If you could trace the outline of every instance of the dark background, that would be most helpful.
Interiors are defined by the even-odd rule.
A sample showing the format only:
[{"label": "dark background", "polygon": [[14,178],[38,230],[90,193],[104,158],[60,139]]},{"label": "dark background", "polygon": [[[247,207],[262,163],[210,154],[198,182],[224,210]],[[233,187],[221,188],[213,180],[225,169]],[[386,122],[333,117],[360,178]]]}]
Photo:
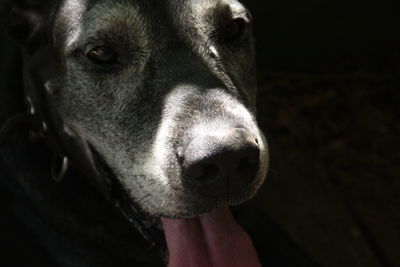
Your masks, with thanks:
[{"label": "dark background", "polygon": [[398,64],[399,56],[400,33],[399,29],[400,23],[400,2],[395,0],[374,1],[370,0],[306,0],[302,1],[290,0],[273,0],[265,1],[247,0],[243,1],[250,9],[255,19],[255,27],[258,44],[258,60],[261,67],[285,70],[300,71],[320,71],[335,68],[339,71],[347,70],[355,65],[359,66],[365,64],[373,68],[379,67],[383,64]]},{"label": "dark background", "polygon": [[400,266],[400,123],[399,119],[400,85],[400,1],[395,1],[287,0],[252,1],[244,1],[251,10],[255,19],[259,73],[258,115],[260,124],[269,140],[271,152],[271,169],[266,183],[255,201],[292,241],[305,251],[308,256],[323,266]]}]

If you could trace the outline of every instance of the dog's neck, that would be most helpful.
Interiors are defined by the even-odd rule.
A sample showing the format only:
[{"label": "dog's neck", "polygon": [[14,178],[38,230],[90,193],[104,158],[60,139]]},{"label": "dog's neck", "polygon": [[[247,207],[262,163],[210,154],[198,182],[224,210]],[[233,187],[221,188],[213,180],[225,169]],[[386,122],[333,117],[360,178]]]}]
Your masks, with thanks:
[{"label": "dog's neck", "polygon": [[[12,115],[24,111],[23,97],[21,75],[21,59],[19,51],[12,43],[5,41],[0,44],[1,52],[0,56],[2,60],[2,64],[0,64],[0,80],[1,84],[0,89],[0,97],[1,101],[0,110],[0,123],[2,123],[8,118]],[[7,40],[4,36],[0,34],[0,38],[3,40]]]},{"label": "dog's neck", "polygon": [[[28,141],[23,134],[19,134],[1,150],[2,165],[7,166],[7,170],[11,177],[6,178],[18,181],[15,185],[18,189],[16,193],[16,212],[20,219],[46,243],[45,247],[52,248],[51,244],[55,243],[65,247],[64,249],[54,248],[57,252],[64,251],[66,255],[60,255],[64,257],[71,257],[82,261],[86,258],[99,257],[98,250],[93,248],[91,244],[99,243],[104,244],[104,260],[109,257],[116,258],[124,255],[110,255],[110,251],[115,254],[121,252],[112,250],[113,246],[118,247],[122,246],[126,250],[133,250],[139,252],[125,254],[130,256],[147,255],[149,259],[154,258],[154,254],[150,255],[143,248],[149,247],[128,221],[124,219],[118,211],[97,192],[86,180],[73,170],[69,172],[67,179],[60,183],[55,183],[49,176],[49,151],[46,151],[40,143],[33,144]],[[76,249],[70,250],[72,246],[80,249],[86,255],[81,255]]]}]

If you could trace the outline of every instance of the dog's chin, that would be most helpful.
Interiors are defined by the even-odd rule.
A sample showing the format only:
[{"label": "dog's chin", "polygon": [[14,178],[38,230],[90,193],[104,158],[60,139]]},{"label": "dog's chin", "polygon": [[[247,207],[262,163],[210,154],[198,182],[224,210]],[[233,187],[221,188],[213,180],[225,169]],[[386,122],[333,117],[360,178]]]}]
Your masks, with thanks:
[{"label": "dog's chin", "polygon": [[216,203],[208,205],[193,205],[192,207],[188,207],[188,209],[180,210],[174,211],[176,212],[169,212],[165,213],[161,212],[158,214],[153,216],[156,216],[160,218],[177,219],[190,219],[195,218],[201,215],[202,214],[208,213],[216,209],[227,206],[233,206],[241,204],[247,201],[248,199],[244,200],[230,200],[220,201]]},{"label": "dog's chin", "polygon": [[[225,196],[214,197],[191,194],[185,194],[188,196],[177,200],[173,196],[170,201],[166,200],[168,203],[169,201],[168,209],[159,209],[147,210],[148,214],[153,217],[173,219],[189,219],[197,217],[202,214],[208,213],[214,210],[222,207],[239,205],[244,203],[251,199],[258,191],[258,186],[249,186],[249,187],[240,192],[235,193]],[[178,195],[182,195],[182,191],[174,194]],[[138,203],[141,206],[146,204],[144,203]]]}]

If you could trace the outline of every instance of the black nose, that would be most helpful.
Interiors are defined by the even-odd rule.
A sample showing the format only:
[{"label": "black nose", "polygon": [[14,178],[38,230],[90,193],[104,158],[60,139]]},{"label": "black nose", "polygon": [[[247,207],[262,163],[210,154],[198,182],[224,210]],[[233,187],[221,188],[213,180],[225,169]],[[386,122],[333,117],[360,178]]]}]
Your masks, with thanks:
[{"label": "black nose", "polygon": [[248,131],[240,128],[234,128],[224,132],[201,136],[192,140],[184,151],[183,160],[183,182],[190,185],[197,190],[199,190],[208,195],[215,195],[217,196],[235,193],[245,189],[254,179],[259,169],[259,164],[260,150],[256,139],[252,137]]}]

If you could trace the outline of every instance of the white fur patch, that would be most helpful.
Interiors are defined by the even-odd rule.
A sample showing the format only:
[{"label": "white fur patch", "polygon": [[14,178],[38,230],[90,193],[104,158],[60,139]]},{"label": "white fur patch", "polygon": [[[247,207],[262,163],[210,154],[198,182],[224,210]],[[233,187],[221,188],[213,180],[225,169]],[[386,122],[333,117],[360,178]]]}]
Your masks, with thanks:
[{"label": "white fur patch", "polygon": [[66,47],[69,47],[75,43],[79,38],[82,32],[81,20],[84,13],[87,9],[87,0],[69,0],[63,2],[61,9],[61,14],[57,22],[63,24],[68,20],[69,32],[67,35],[68,37],[66,41]]}]

